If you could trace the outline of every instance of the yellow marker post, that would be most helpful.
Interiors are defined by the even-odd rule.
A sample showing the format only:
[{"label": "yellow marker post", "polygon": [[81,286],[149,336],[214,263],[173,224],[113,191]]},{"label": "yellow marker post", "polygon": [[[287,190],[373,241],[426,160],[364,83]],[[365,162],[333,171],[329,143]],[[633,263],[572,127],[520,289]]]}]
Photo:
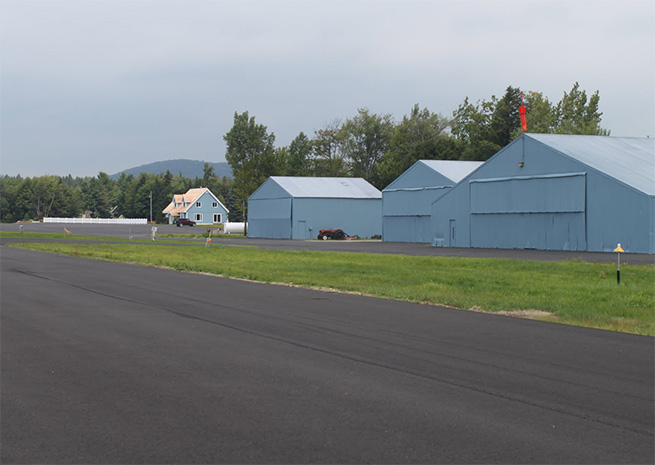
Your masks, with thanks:
[{"label": "yellow marker post", "polygon": [[623,248],[622,248],[620,243],[618,243],[617,248],[613,250],[615,251],[613,252],[617,252],[617,284],[620,284],[620,253],[625,251],[624,250]]}]

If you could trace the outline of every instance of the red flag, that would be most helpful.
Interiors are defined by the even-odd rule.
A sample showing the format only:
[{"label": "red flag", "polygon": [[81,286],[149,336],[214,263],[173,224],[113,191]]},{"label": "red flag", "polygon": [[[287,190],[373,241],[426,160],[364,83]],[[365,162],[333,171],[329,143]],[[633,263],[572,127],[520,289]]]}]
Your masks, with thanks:
[{"label": "red flag", "polygon": [[519,112],[520,116],[522,129],[524,132],[527,131],[526,112],[526,108],[522,104],[519,108]]},{"label": "red flag", "polygon": [[525,106],[523,104],[523,92],[521,92],[521,105],[519,108],[519,113],[523,132],[527,131],[526,110]]}]

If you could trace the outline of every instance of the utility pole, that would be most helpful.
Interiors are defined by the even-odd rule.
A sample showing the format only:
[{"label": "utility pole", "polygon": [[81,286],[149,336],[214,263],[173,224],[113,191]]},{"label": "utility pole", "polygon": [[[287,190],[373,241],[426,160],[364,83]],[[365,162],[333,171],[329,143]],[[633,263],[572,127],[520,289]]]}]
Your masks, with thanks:
[{"label": "utility pole", "polygon": [[152,191],[150,191],[150,223],[152,223]]}]

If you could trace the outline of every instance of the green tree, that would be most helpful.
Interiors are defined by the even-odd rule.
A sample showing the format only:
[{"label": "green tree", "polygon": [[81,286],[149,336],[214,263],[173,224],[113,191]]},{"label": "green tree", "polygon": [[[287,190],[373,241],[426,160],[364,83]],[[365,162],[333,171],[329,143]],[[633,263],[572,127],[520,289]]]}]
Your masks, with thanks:
[{"label": "green tree", "polygon": [[127,175],[123,171],[116,181],[116,188],[115,190],[116,194],[115,199],[117,207],[116,214],[128,217],[132,211],[133,201],[133,191],[132,186],[136,180],[132,174]]},{"label": "green tree", "polygon": [[493,141],[499,139],[492,135],[490,125],[493,113],[497,103],[497,98],[493,95],[490,101],[479,101],[474,105],[469,102],[467,97],[454,113],[451,122],[451,131],[454,137],[460,142],[461,148],[461,154],[460,159],[465,160],[485,160],[489,158],[498,151],[501,147]]},{"label": "green tree", "polygon": [[313,148],[312,171],[314,176],[329,177],[341,177],[348,176],[349,171],[344,151],[345,132],[343,130],[343,126],[339,120],[335,120],[327,124],[321,129],[314,132],[314,138],[312,142]]},{"label": "green tree", "polygon": [[205,163],[204,165],[202,182],[200,187],[205,187],[209,189],[212,193],[218,197],[221,190],[220,185],[221,187],[222,182],[215,174],[213,166],[209,163]]},{"label": "green tree", "polygon": [[440,114],[430,112],[427,108],[421,109],[416,103],[409,114],[404,116],[402,121],[394,127],[390,141],[389,150],[384,154],[380,163],[379,176],[379,188],[383,188],[393,181],[417,161],[421,159],[459,159],[458,145],[455,139],[446,134],[449,121]]},{"label": "green tree", "polygon": [[214,167],[209,163],[205,162],[203,168],[203,186],[208,186],[216,177]]},{"label": "green tree", "polygon": [[279,147],[274,149],[273,164],[272,163],[274,175],[283,176],[288,176],[289,156],[289,151],[288,147]]},{"label": "green tree", "polygon": [[388,150],[394,126],[391,114],[379,115],[370,113],[368,109],[362,108],[355,117],[347,120],[343,127],[344,134],[343,143],[345,155],[350,164],[351,175],[355,177],[361,177],[373,184],[378,184],[379,179],[378,166],[384,153]]},{"label": "green tree", "polygon": [[32,179],[28,177],[21,182],[16,194],[16,204],[15,209],[17,221],[36,219],[36,214],[33,202],[34,195],[33,190],[33,183]]},{"label": "green tree", "polygon": [[488,133],[489,141],[501,148],[509,144],[514,139],[513,135],[521,126],[519,112],[519,108],[521,104],[521,92],[519,88],[515,88],[508,86],[503,97],[496,101],[490,116]]},{"label": "green tree", "polygon": [[565,92],[563,98],[558,104],[555,110],[556,120],[556,125],[555,132],[561,134],[603,135],[606,136],[610,134],[610,131],[600,127],[602,112],[599,112],[599,104],[600,98],[598,90],[588,99],[585,91],[579,89],[579,84],[577,81],[569,93]]},{"label": "green tree", "polygon": [[5,176],[5,177],[0,178],[0,222],[15,222],[23,219],[23,215],[17,211],[17,200],[19,191],[23,183],[22,178]]},{"label": "green tree", "polygon": [[247,111],[241,114],[235,112],[233,128],[223,137],[227,144],[227,149],[225,157],[232,169],[234,180],[234,191],[240,203],[240,209],[243,215],[243,222],[247,221],[247,201],[250,195],[270,176],[279,173],[279,166],[276,160],[274,147],[275,135],[268,133],[266,126],[256,123],[254,117],[250,117]]},{"label": "green tree", "polygon": [[313,148],[311,140],[302,132],[291,142],[288,148],[287,169],[287,175],[292,176],[307,176],[311,173],[310,158]]},{"label": "green tree", "polygon": [[100,172],[96,178],[87,178],[80,187],[82,195],[83,203],[85,209],[90,211],[94,218],[109,218],[115,205],[116,205],[114,195],[113,182],[106,173]]},{"label": "green tree", "polygon": [[[550,101],[539,92],[529,91],[524,94],[524,104],[526,108],[526,115],[527,131],[533,133],[553,133],[556,127],[556,117],[555,110]],[[513,131],[512,139],[520,136],[523,130],[519,127]]]}]

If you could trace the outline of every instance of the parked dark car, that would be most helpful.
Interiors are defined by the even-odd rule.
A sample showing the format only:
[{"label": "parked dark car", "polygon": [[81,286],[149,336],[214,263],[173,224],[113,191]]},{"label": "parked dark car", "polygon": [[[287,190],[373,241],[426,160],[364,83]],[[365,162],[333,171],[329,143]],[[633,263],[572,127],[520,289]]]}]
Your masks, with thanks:
[{"label": "parked dark car", "polygon": [[196,222],[191,220],[187,218],[179,218],[176,222],[176,226],[180,227],[181,226],[183,225],[194,226],[196,225]]}]

